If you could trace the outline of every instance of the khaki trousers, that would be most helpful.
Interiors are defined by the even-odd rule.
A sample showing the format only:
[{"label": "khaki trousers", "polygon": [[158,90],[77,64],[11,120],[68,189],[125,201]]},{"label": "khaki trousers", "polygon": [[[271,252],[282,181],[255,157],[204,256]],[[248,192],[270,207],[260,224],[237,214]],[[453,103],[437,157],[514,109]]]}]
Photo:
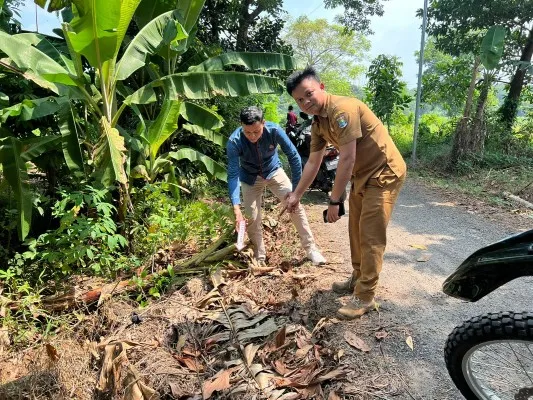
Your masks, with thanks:
[{"label": "khaki trousers", "polygon": [[363,301],[370,301],[374,297],[383,262],[383,257],[386,245],[386,229],[400,190],[406,178],[405,174],[399,179],[387,165],[378,178],[369,179],[362,192],[355,193],[353,180],[349,198],[349,235],[353,273],[356,283],[354,295]]},{"label": "khaki trousers", "polygon": [[[282,168],[279,168],[272,177],[271,179],[264,179],[258,176],[253,186],[241,182],[241,187],[243,195],[243,206],[248,219],[247,230],[248,236],[254,246],[254,254],[257,259],[265,260],[266,254],[262,233],[262,204],[263,192],[265,188],[270,189],[283,203],[285,195],[292,191],[292,185],[288,177]],[[314,249],[315,243],[303,206],[300,204],[298,208],[295,212],[289,214],[294,225],[299,235],[302,246],[306,252]]]}]

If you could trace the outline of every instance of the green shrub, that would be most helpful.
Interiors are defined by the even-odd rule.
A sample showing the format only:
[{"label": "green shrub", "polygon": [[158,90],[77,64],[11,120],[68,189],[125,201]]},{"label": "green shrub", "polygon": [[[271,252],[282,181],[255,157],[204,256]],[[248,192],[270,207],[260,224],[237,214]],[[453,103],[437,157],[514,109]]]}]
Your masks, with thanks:
[{"label": "green shrub", "polygon": [[10,262],[10,268],[19,276],[23,276],[31,282],[35,282],[36,276],[41,280],[71,273],[100,274],[114,274],[124,265],[116,262],[122,251],[127,245],[127,241],[118,231],[117,226],[112,217],[115,213],[115,208],[110,202],[110,192],[105,189],[96,189],[87,185],[84,190],[71,192],[59,191],[60,199],[53,205],[52,214],[57,219],[59,224],[58,228],[47,232],[34,239],[27,240],[28,250],[23,253],[17,253]]},{"label": "green shrub", "polygon": [[133,195],[134,211],[128,220],[131,227],[132,247],[139,258],[150,256],[160,249],[172,245],[176,247],[193,246],[209,242],[228,226],[231,222],[230,217],[230,209],[227,205],[209,204],[205,202],[192,200],[184,201],[173,198],[162,184],[147,185]]}]

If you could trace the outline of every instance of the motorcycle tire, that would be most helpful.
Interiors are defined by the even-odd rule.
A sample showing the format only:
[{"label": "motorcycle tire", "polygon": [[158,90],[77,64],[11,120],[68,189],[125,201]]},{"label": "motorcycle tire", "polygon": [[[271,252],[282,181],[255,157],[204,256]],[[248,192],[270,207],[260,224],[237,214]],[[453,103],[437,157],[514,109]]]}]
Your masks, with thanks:
[{"label": "motorcycle tire", "polygon": [[[470,319],[454,329],[449,335],[444,349],[446,365],[450,376],[456,386],[467,400],[487,399],[491,398],[475,392],[475,378],[469,376],[466,365],[468,358],[480,345],[491,343],[520,342],[533,342],[533,312],[500,312],[498,313],[489,313],[477,316]],[[474,386],[474,391],[469,383]]]}]

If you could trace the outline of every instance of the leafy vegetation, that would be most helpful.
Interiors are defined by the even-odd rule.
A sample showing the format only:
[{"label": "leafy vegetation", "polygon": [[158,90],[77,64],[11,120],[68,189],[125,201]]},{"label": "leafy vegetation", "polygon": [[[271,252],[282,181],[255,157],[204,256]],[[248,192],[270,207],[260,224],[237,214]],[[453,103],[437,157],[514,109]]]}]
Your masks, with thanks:
[{"label": "leafy vegetation", "polygon": [[[408,159],[412,148],[414,119],[411,89],[402,80],[400,58],[380,55],[364,68],[370,47],[370,16],[383,14],[383,1],[324,1],[325,7],[344,7],[344,13],[335,23],[304,17],[288,21],[281,1],[179,0],[35,1],[50,11],[61,11],[63,23],[54,30],[54,35],[21,31],[18,13],[21,1],[0,0],[0,186],[0,312],[15,342],[29,342],[42,333],[49,334],[60,322],[43,309],[43,300],[89,276],[102,282],[131,280],[138,288],[133,298],[141,304],[160,295],[164,289],[200,269],[177,271],[172,267],[195,257],[219,239],[232,225],[226,203],[224,147],[228,137],[238,124],[238,113],[243,106],[258,105],[264,108],[266,119],[283,125],[290,98],[283,92],[283,80],[291,70],[310,63],[318,69],[330,93],[362,97],[387,125],[402,154]],[[431,1],[428,45],[425,51],[419,149],[419,174],[447,185],[476,180],[474,195],[488,193],[502,203],[501,192],[506,190],[533,200],[531,177],[533,153],[533,97],[527,83],[531,80],[529,3],[494,2],[482,9],[471,2]],[[364,91],[356,82],[365,73],[368,81]]]}]

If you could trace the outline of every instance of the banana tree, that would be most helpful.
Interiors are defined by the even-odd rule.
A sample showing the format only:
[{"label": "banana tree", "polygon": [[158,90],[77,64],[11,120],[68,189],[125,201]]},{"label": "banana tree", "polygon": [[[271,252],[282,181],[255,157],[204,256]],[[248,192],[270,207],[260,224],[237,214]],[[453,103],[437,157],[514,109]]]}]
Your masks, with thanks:
[{"label": "banana tree", "polygon": [[474,151],[478,152],[482,152],[484,148],[485,135],[485,131],[483,127],[484,121],[484,113],[489,91],[497,75],[504,49],[504,43],[506,35],[506,29],[501,26],[493,26],[487,32],[482,41],[480,52],[480,60],[485,70],[480,92],[471,130],[471,133],[474,145]]},{"label": "banana tree", "polygon": [[[482,41],[479,54],[475,60],[463,116],[456,128],[452,150],[450,158],[449,169],[454,170],[457,166],[458,160],[468,155],[474,154],[482,152],[484,148],[485,134],[483,127],[484,119],[484,111],[489,91],[497,73],[503,52],[506,33],[505,28],[500,26],[493,26],[487,32]],[[470,111],[472,106],[475,87],[478,77],[480,64],[484,67],[485,71],[483,77],[474,117],[470,120]]]},{"label": "banana tree", "polygon": [[[94,167],[93,177],[106,186],[117,182],[121,189],[121,204],[118,208],[124,212],[128,197],[128,165],[141,174],[143,163],[147,175],[153,177],[162,172],[173,170],[172,161],[184,159],[201,162],[207,170],[216,176],[223,177],[222,167],[195,149],[180,148],[173,152],[158,154],[163,142],[184,128],[220,144],[224,142],[216,133],[222,121],[214,114],[194,101],[220,95],[235,96],[264,93],[280,93],[282,88],[278,79],[258,72],[276,69],[292,69],[296,66],[292,58],[277,54],[270,55],[237,53],[213,58],[183,73],[173,73],[178,59],[187,49],[192,40],[198,16],[203,6],[204,0],[180,0],[177,9],[161,13],[145,24],[136,36],[130,40],[119,59],[118,54],[130,22],[141,0],[74,0],[71,4],[74,16],[70,23],[62,23],[62,31],[70,57],[59,51],[43,35],[33,34],[10,35],[0,32],[0,52],[8,56],[0,60],[0,65],[51,91],[57,97],[72,103],[73,99],[83,103],[99,127],[100,136],[89,156]],[[144,147],[145,162],[131,163],[132,148],[128,149],[125,137],[134,136],[123,130],[118,123],[121,115],[128,106],[138,111],[137,105],[155,103],[159,112],[154,120],[146,122],[139,135]],[[74,109],[61,114],[65,117],[62,131],[65,151],[69,151],[65,158],[69,167],[79,169],[81,157],[77,127],[72,121]],[[150,83],[136,90],[127,87],[130,77],[141,68],[148,70],[155,77]],[[166,61],[166,74],[162,76],[152,66],[152,59],[161,57]],[[97,73],[93,81],[82,64],[82,56]],[[225,71],[235,65],[245,66],[250,72]],[[188,122],[178,127],[176,123],[178,115]],[[47,2],[38,0],[41,5]]]},{"label": "banana tree", "polygon": [[18,216],[18,234],[20,240],[24,240],[27,236],[29,232],[31,224],[33,203],[28,174],[28,167],[27,163],[32,161],[44,153],[56,147],[61,141],[61,136],[54,136],[38,137],[22,140],[14,137],[5,128],[0,128],[0,162],[3,168],[3,176],[8,182],[10,186],[17,204]]}]

